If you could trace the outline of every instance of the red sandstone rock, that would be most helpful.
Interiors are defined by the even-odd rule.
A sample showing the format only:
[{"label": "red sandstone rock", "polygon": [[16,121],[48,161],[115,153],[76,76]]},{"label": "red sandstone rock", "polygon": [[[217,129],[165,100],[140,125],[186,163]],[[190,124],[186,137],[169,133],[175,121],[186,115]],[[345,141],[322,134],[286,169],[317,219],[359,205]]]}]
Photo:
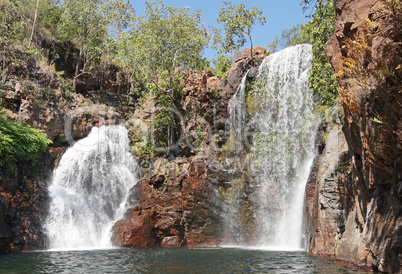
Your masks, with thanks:
[{"label": "red sandstone rock", "polygon": [[180,247],[182,243],[178,236],[170,236],[163,238],[163,239],[160,246],[163,247]]},{"label": "red sandstone rock", "polygon": [[[250,48],[246,48],[236,56],[235,62],[238,62],[244,59],[250,59],[251,57],[251,52]],[[254,48],[253,46],[253,57],[257,59],[260,59],[266,56],[263,55],[267,52],[267,50],[259,46],[255,46]]]},{"label": "red sandstone rock", "polygon": [[114,227],[112,241],[115,246],[136,247],[150,247],[159,246],[170,247],[204,245],[216,245],[221,242],[222,232],[219,228],[219,217],[215,215],[212,210],[213,205],[211,184],[207,180],[205,163],[200,160],[192,161],[190,165],[180,165],[188,169],[180,172],[178,177],[166,167],[171,166],[177,166],[183,160],[179,158],[175,163],[162,161],[157,163],[154,171],[150,171],[146,178],[138,182],[133,191],[137,194],[139,205],[129,210],[123,220],[117,222]]},{"label": "red sandstone rock", "polygon": [[[402,153],[402,114],[401,109],[402,95],[401,90],[402,72],[398,67],[402,62],[402,14],[400,5],[386,8],[384,1],[374,0],[361,0],[355,1],[342,0],[336,1],[337,15],[336,31],[327,44],[326,50],[338,76],[341,98],[345,113],[343,129],[349,149],[354,176],[344,177],[344,182],[336,175],[332,176],[323,175],[320,180],[326,184],[317,187],[314,220],[316,230],[311,250],[314,254],[333,255],[338,259],[354,264],[392,273],[400,273],[402,261],[402,206],[398,191],[400,171],[396,163]],[[360,69],[354,70],[345,64],[344,60],[353,60]],[[394,71],[394,76],[383,72],[390,69]],[[324,187],[328,182],[332,182],[330,187]]]}]

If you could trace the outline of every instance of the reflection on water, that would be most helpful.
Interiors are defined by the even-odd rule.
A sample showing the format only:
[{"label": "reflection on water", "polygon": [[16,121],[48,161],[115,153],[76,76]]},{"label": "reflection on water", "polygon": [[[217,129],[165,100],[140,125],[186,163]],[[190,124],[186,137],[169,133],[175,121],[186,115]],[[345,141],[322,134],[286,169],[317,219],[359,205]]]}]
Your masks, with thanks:
[{"label": "reflection on water", "polygon": [[255,250],[249,250],[229,248],[193,249],[184,248],[160,249],[117,249],[82,251],[48,252],[37,252],[16,254],[0,255],[0,273],[54,273],[58,272],[71,273],[121,273],[144,272],[174,273],[183,272],[233,272],[298,273],[373,273],[367,271],[351,268],[335,263],[331,259],[311,256],[303,252],[279,252]]}]

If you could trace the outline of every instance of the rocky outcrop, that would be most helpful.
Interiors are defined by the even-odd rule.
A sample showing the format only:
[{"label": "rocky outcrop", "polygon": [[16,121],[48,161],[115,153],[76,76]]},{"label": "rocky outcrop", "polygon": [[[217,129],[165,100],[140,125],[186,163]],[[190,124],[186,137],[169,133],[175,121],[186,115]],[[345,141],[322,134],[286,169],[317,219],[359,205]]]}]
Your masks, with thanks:
[{"label": "rocky outcrop", "polygon": [[[117,222],[113,229],[112,242],[118,246],[134,247],[218,245],[226,241],[224,237],[227,231],[223,226],[223,198],[233,191],[234,185],[245,185],[245,176],[242,170],[234,175],[231,168],[222,167],[227,162],[228,151],[223,149],[229,137],[225,131],[228,121],[228,103],[238,87],[245,72],[254,66],[247,57],[240,58],[228,71],[227,77],[221,80],[208,71],[200,72],[190,72],[183,81],[183,96],[177,104],[180,127],[176,128],[178,139],[177,148],[174,152],[177,157],[160,157],[149,163],[147,157],[141,157],[142,164],[147,175],[131,190],[133,207],[128,210],[123,220]],[[129,123],[133,125],[135,135],[146,134],[139,139],[152,138],[151,129],[152,118],[159,110],[151,98],[147,98],[141,108],[137,109]],[[238,162],[239,155],[232,155],[232,162]],[[244,215],[252,215],[245,208]],[[243,221],[247,224],[248,216]],[[239,56],[246,55],[243,51]],[[261,55],[266,52],[260,50]]]},{"label": "rocky outcrop", "polygon": [[138,182],[132,189],[132,202],[137,205],[128,210],[124,219],[116,223],[113,229],[112,241],[114,245],[119,246],[140,248],[157,246],[168,247],[209,245],[217,245],[222,242],[222,232],[220,212],[216,202],[217,198],[214,192],[214,187],[208,179],[206,164],[203,160],[199,160],[183,158],[177,158],[171,162],[166,159],[159,159],[155,164],[155,168],[146,175],[144,179]]},{"label": "rocky outcrop", "polygon": [[[391,273],[400,273],[402,262],[402,198],[402,172],[401,168],[402,148],[402,68],[402,14],[400,1],[383,1],[375,0],[355,1],[341,0],[336,2],[336,12],[337,16],[336,31],[327,44],[326,50],[330,60],[333,65],[340,84],[341,102],[344,108],[343,131],[348,147],[351,168],[353,172],[342,181],[340,177],[333,179],[332,172],[328,174],[322,173],[320,178],[316,187],[315,232],[309,249],[313,254],[334,255],[337,259],[361,266]],[[338,170],[342,166],[338,160]]]},{"label": "rocky outcrop", "polygon": [[[42,224],[47,212],[48,199],[47,184],[55,165],[67,146],[71,145],[77,140],[86,136],[94,126],[124,123],[134,110],[133,105],[122,93],[126,93],[129,85],[121,68],[103,61],[93,70],[93,74],[80,78],[79,85],[81,93],[73,92],[70,85],[70,72],[75,69],[72,65],[77,54],[72,44],[67,42],[58,42],[48,37],[39,37],[37,42],[44,49],[37,57],[19,51],[17,46],[12,54],[19,60],[11,65],[4,83],[0,83],[0,115],[4,115],[17,122],[25,123],[37,128],[42,129],[53,142],[47,153],[31,165],[22,161],[0,167],[0,253],[28,251],[45,248],[47,240],[43,231]],[[109,91],[101,90],[105,88]]]},{"label": "rocky outcrop", "polygon": [[0,253],[12,252],[31,251],[44,248],[46,245],[46,237],[43,230],[42,224],[47,212],[47,206],[48,196],[46,180],[50,177],[56,160],[62,152],[62,148],[52,148],[42,158],[38,160],[38,164],[34,166],[24,163],[15,164],[10,167],[13,171],[0,171]]},{"label": "rocky outcrop", "polygon": [[345,195],[348,190],[345,186],[349,184],[351,168],[349,155],[345,137],[339,124],[335,124],[326,134],[327,136],[324,149],[316,159],[308,182],[306,188],[306,210],[307,226],[306,235],[310,252],[314,254],[323,255],[335,255],[337,247],[345,225],[344,220],[348,213],[344,211],[345,207]]},{"label": "rocky outcrop", "polygon": [[86,98],[80,94],[72,93],[69,95],[58,90],[48,90],[44,93],[39,92],[41,86],[37,86],[30,81],[21,81],[13,79],[8,82],[8,89],[4,94],[0,96],[0,101],[7,116],[12,119],[19,122],[28,124],[36,128],[43,129],[51,140],[61,134],[65,135],[67,130],[71,130],[71,138],[81,138],[87,135],[92,127],[110,124],[115,124],[124,120],[122,113],[126,112],[127,106],[122,104],[125,100],[124,96],[103,91],[86,91]]}]

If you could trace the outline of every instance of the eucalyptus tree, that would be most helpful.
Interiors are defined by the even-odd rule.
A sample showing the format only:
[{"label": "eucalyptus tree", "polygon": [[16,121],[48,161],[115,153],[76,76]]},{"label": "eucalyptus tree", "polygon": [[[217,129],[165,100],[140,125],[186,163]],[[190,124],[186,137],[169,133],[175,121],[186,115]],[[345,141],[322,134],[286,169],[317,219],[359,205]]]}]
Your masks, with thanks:
[{"label": "eucalyptus tree", "polygon": [[88,73],[88,65],[99,60],[103,52],[105,44],[108,38],[109,30],[108,26],[115,25],[120,25],[116,21],[122,21],[127,20],[130,16],[131,7],[126,3],[121,0],[89,0],[85,1],[77,0],[64,0],[61,7],[62,12],[59,24],[58,34],[62,37],[74,40],[79,49],[79,54],[77,62],[75,66],[75,72],[73,80],[73,89],[76,90],[76,82],[77,78],[84,74]]},{"label": "eucalyptus tree", "polygon": [[40,0],[36,0],[35,10],[33,23],[30,37],[29,39],[29,43],[28,48],[30,48],[34,32],[37,18],[38,11],[39,5]]},{"label": "eucalyptus tree", "polygon": [[162,1],[155,2],[146,2],[145,15],[138,18],[129,33],[121,33],[121,38],[120,55],[125,61],[130,63],[132,67],[140,76],[144,80],[152,86],[156,90],[161,93],[169,96],[170,117],[167,134],[167,139],[168,147],[172,149],[175,142],[174,121],[172,112],[174,111],[174,98],[178,91],[180,80],[192,69],[203,68],[205,65],[205,60],[202,55],[204,50],[208,44],[208,34],[202,23],[202,15],[200,10],[190,12],[189,8],[180,8],[164,5]]},{"label": "eucalyptus tree", "polygon": [[26,29],[26,24],[20,12],[16,8],[15,3],[7,0],[0,2],[0,46],[1,62],[0,69],[1,83],[5,83],[10,65],[13,61],[15,56],[13,52],[15,45],[22,43],[24,36],[24,32]]},{"label": "eucalyptus tree", "polygon": [[286,29],[282,30],[282,33],[280,37],[277,35],[273,41],[267,45],[267,48],[272,51],[276,51],[283,48],[300,44],[312,44],[313,42],[312,36],[305,30],[306,26],[305,24],[299,24],[289,29]]},{"label": "eucalyptus tree", "polygon": [[219,12],[219,18],[217,19],[217,23],[223,23],[225,34],[221,42],[222,51],[229,53],[234,50],[238,49],[243,46],[248,38],[250,42],[251,52],[251,59],[253,59],[253,53],[252,30],[253,26],[257,23],[262,24],[262,25],[266,23],[266,19],[263,15],[263,12],[257,7],[250,8],[246,8],[244,4],[240,4],[236,6],[230,2],[224,1],[222,7]]},{"label": "eucalyptus tree", "polygon": [[308,23],[304,24],[301,33],[306,33],[311,38],[314,56],[312,62],[312,68],[310,72],[309,84],[313,91],[321,97],[321,104],[330,106],[335,104],[338,96],[338,83],[336,79],[334,70],[327,57],[324,47],[326,43],[333,33],[335,29],[335,4],[333,0],[304,0],[303,3],[305,11],[308,9],[312,9],[311,19]]}]

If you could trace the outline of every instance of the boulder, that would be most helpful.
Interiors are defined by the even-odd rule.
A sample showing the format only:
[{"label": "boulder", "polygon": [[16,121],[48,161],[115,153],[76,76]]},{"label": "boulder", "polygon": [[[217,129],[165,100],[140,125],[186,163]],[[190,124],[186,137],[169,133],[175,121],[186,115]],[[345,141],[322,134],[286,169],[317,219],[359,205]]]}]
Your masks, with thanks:
[{"label": "boulder", "polygon": [[[251,50],[250,48],[246,48],[236,56],[235,61],[235,63],[239,62],[242,60],[251,58]],[[255,46],[254,48],[253,46],[253,57],[257,59],[262,59],[266,53],[267,52],[266,49],[263,48],[259,46]]]},{"label": "boulder", "polygon": [[214,202],[213,188],[207,179],[205,164],[200,160],[191,161],[190,165],[180,164],[184,158],[178,158],[174,162],[164,161],[154,164],[154,170],[149,172],[145,179],[138,182],[132,190],[136,198],[138,205],[128,210],[123,220],[118,221],[113,228],[112,243],[117,246],[132,247],[154,247],[158,246],[169,247],[204,245],[216,245],[222,242],[222,231],[220,222],[219,209]]}]

